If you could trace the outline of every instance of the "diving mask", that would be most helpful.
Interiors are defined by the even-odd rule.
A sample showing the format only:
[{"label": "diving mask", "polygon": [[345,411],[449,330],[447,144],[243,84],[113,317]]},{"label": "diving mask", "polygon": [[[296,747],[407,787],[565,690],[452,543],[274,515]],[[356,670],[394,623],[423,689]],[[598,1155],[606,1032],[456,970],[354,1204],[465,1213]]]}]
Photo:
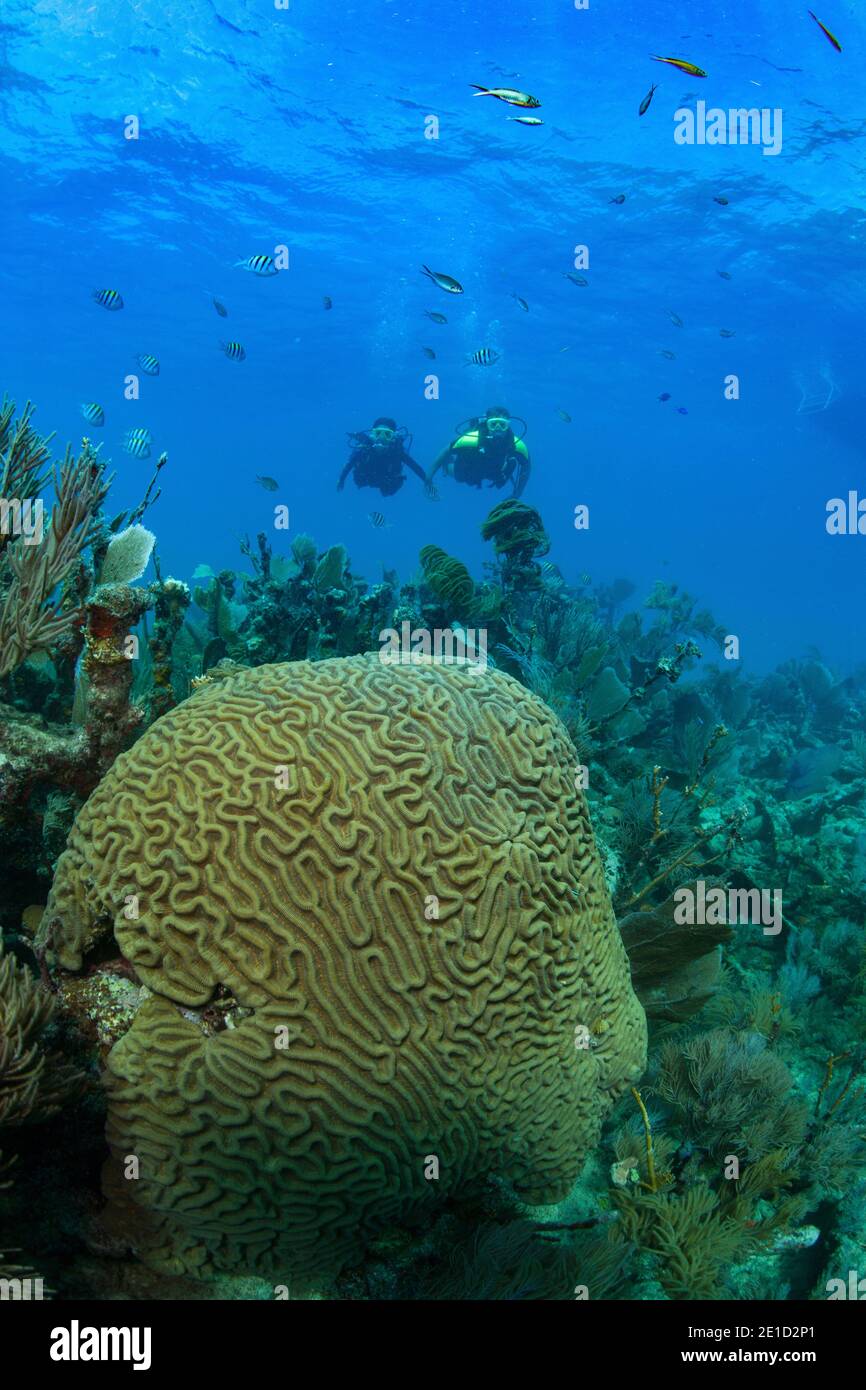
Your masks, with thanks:
[{"label": "diving mask", "polygon": [[378,445],[386,445],[392,443],[395,437],[395,431],[389,427],[385,426],[375,426],[370,431],[370,436],[374,443]]},{"label": "diving mask", "polygon": [[499,416],[487,417],[485,422],[488,433],[492,435],[503,434],[507,433],[510,428],[510,419]]}]

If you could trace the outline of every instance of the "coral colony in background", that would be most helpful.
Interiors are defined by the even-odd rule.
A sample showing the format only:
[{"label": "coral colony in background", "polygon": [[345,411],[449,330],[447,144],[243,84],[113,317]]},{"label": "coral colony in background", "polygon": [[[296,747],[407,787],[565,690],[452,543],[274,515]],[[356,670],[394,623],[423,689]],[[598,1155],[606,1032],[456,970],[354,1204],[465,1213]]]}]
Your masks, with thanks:
[{"label": "coral colony in background", "polygon": [[[277,504],[273,532],[240,539],[236,569],[211,570],[203,553],[189,583],[163,572],[157,536],[174,486],[167,453],[145,466],[139,503],[115,513],[109,461],[90,438],[59,454],[30,405],[3,401],[0,426],[0,1280],[54,1299],[821,1299],[864,1265],[866,1116],[866,682],[862,671],[840,680],[814,652],[760,676],[742,671],[738,637],[676,582],[569,582],[553,557],[544,509],[525,499],[533,463],[503,406],[469,422],[425,477],[397,424],[382,417],[355,441],[340,486],[385,457],[422,475],[427,498],[467,480],[503,420],[513,453],[478,530],[487,559],[475,566],[419,534],[413,572],[357,573],[347,548],[294,532]],[[823,414],[839,392],[828,365],[799,381],[799,414]],[[723,144],[729,113],[700,106],[681,139]],[[516,88],[476,88],[532,128],[540,100]],[[240,263],[262,279],[282,272],[279,247]],[[152,438],[140,427],[123,438],[129,457],[149,461]],[[465,293],[451,274],[423,267],[432,292]],[[765,155],[779,153],[782,120],[759,127]],[[120,290],[99,289],[93,312],[122,312]],[[479,343],[466,367],[495,368],[497,350]],[[689,59],[656,59],[696,81],[707,74]],[[230,332],[221,347],[234,372],[247,353]],[[94,401],[82,407],[91,434],[105,416]],[[858,530],[856,497],[835,519]],[[158,377],[160,360],[145,352],[139,370]]]},{"label": "coral colony in background", "polygon": [[[857,915],[866,877],[866,837],[860,812],[866,784],[866,690],[809,658],[753,680],[724,666],[726,631],[687,594],[663,583],[623,614],[632,585],[570,587],[550,560],[542,516],[523,501],[500,501],[481,527],[491,555],[480,577],[438,547],[423,546],[416,575],[372,584],[352,573],[348,553],[299,534],[279,557],[264,534],[243,547],[246,565],[187,586],[160,573],[148,520],[164,458],[138,508],[109,520],[110,477],[88,441],[55,468],[41,542],[4,541],[0,729],[5,951],[0,968],[0,1060],[7,1276],[40,1278],[57,1296],[266,1297],[322,1292],[343,1297],[574,1298],[808,1297],[855,1257],[862,1223],[864,951]],[[26,502],[48,494],[49,447],[26,410],[5,405],[0,433],[5,492]]]}]

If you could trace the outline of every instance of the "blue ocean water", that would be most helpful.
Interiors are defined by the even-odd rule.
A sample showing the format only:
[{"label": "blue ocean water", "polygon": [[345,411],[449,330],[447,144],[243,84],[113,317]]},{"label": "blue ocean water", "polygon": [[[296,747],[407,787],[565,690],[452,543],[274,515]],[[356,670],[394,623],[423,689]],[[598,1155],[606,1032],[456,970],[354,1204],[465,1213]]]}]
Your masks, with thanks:
[{"label": "blue ocean water", "polygon": [[[533,470],[524,497],[541,511],[564,576],[634,580],[639,601],[659,578],[688,587],[741,642],[745,667],[758,672],[814,646],[841,672],[859,662],[865,537],[827,535],[827,501],[865,487],[861,371],[866,116],[863,111],[864,16],[849,0],[836,0],[820,17],[844,46],[839,54],[799,3],[609,5],[551,0],[507,5],[400,0],[143,3],[5,0],[1,17],[0,391],[36,403],[38,427],[76,445],[84,433],[100,439],[117,472],[112,513],[140,500],[152,468],[120,448],[126,430],[145,425],[169,458],[160,501],[146,519],[157,533],[162,572],[188,580],[197,565],[240,568],[239,537],[272,531],[275,502],[290,507],[291,533],[348,547],[354,572],[376,580],[383,565],[410,576],[424,543],[441,544],[477,572],[489,553],[477,530],[497,496],[440,479],[441,501],[430,502],[413,476],[394,499],[336,483],[347,454],[346,434],[391,414],[414,434],[413,455],[426,469],[463,419],[501,401],[527,422]],[[676,144],[676,111],[706,106],[781,111],[783,146]],[[508,120],[521,110],[472,92],[471,83],[519,88],[539,98],[541,127]],[[285,246],[289,269],[260,280],[234,263]],[[466,293],[446,296],[421,274],[423,264],[458,278]],[[107,313],[90,298],[94,287],[116,287],[125,309]],[[589,248],[585,287],[568,281],[576,246]],[[706,70],[704,79],[652,61],[652,55],[681,57]],[[493,367],[466,366],[465,355],[487,345],[502,355]],[[106,410],[103,430],[85,425],[78,407],[94,400]],[[244,343],[246,361],[234,364],[218,347],[227,337]],[[141,352],[160,357],[156,379],[137,372]],[[574,507],[590,506],[589,530],[574,530]],[[140,400],[125,400],[125,378],[140,375]],[[739,400],[724,399],[728,376],[739,378]],[[659,87],[645,116],[637,109],[654,82]],[[276,494],[255,483],[259,473],[278,480]],[[369,512],[380,509],[390,525],[373,528]]]}]

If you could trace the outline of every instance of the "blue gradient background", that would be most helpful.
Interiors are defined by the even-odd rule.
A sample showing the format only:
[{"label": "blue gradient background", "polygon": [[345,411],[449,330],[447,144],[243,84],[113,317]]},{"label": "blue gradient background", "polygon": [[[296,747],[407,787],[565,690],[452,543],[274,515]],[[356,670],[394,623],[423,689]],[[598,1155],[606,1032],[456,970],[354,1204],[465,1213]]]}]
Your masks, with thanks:
[{"label": "blue gradient background", "polygon": [[[527,419],[534,470],[524,498],[541,509],[565,577],[633,578],[642,598],[657,577],[687,586],[741,641],[745,666],[756,672],[814,646],[841,672],[860,662],[866,538],[826,536],[826,500],[865,487],[863,366],[866,116],[864,18],[851,2],[818,11],[845,47],[836,54],[798,2],[678,5],[535,3],[293,0],[287,12],[266,3],[5,1],[0,18],[0,391],[36,402],[38,427],[74,444],[89,432],[118,470],[110,512],[139,501],[151,469],[120,451],[124,431],[145,424],[169,457],[161,500],[147,518],[158,534],[163,573],[188,579],[195,565],[243,567],[236,538],[269,528],[275,501],[289,504],[293,531],[348,545],[354,572],[378,580],[383,563],[409,577],[424,543],[442,544],[476,569],[488,555],[477,529],[496,497],[441,481],[441,502],[429,503],[413,477],[394,500],[334,485],[346,455],[345,433],[391,413],[415,433],[414,456],[427,467],[461,419],[499,400]],[[673,114],[689,93],[713,106],[782,108],[785,145],[776,159],[753,147],[676,146]],[[521,86],[541,99],[542,128],[507,121],[518,111],[471,93],[470,83]],[[291,249],[291,270],[261,281],[232,264],[282,243]],[[798,415],[798,377],[820,388],[823,367],[839,389],[827,411]],[[160,356],[160,378],[141,377],[141,401],[125,402],[122,386],[140,351]],[[466,295],[445,296],[418,273],[422,262],[459,278]],[[651,53],[688,57],[710,73],[702,82],[650,61]],[[566,281],[575,243],[589,244],[588,288]],[[112,315],[90,301],[92,288],[117,287],[127,307]],[[494,369],[465,367],[464,354],[485,345],[503,353]],[[106,428],[93,431],[78,414],[84,400],[104,405]],[[246,363],[229,363],[217,345],[229,335],[245,344]],[[590,504],[590,532],[574,532],[575,503]],[[741,400],[723,400],[725,374],[739,374]],[[427,371],[440,375],[440,400],[423,399]],[[654,81],[660,84],[647,116],[638,120],[638,105]],[[140,117],[140,139],[124,140],[126,115]],[[277,495],[255,485],[259,472],[279,479]],[[426,116],[439,117],[440,139],[424,139]],[[371,527],[370,509],[386,513],[389,530]],[[217,318],[209,294],[226,303],[230,318]],[[447,327],[430,323],[425,309],[447,313]]]}]

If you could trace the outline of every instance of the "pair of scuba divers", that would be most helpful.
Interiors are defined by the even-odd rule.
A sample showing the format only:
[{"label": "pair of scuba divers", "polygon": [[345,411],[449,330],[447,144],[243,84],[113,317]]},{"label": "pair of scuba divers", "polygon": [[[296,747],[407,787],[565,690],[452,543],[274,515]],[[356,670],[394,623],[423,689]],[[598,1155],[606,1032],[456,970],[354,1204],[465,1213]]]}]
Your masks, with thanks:
[{"label": "pair of scuba divers", "polygon": [[[438,455],[428,475],[411,457],[412,436],[390,418],[380,416],[369,430],[350,434],[351,453],[336,487],[341,491],[350,473],[358,487],[374,487],[387,497],[396,493],[405,482],[404,465],[424,482],[426,491],[431,492],[435,475],[441,469],[456,481],[480,488],[484,485],[499,489],[512,482],[512,497],[520,497],[530,476],[531,460],[524,438],[526,423],[518,417],[512,417],[505,407],[497,406],[487,410],[483,416],[467,420],[457,427],[455,439]],[[524,427],[519,437],[512,428],[512,419]]]}]

